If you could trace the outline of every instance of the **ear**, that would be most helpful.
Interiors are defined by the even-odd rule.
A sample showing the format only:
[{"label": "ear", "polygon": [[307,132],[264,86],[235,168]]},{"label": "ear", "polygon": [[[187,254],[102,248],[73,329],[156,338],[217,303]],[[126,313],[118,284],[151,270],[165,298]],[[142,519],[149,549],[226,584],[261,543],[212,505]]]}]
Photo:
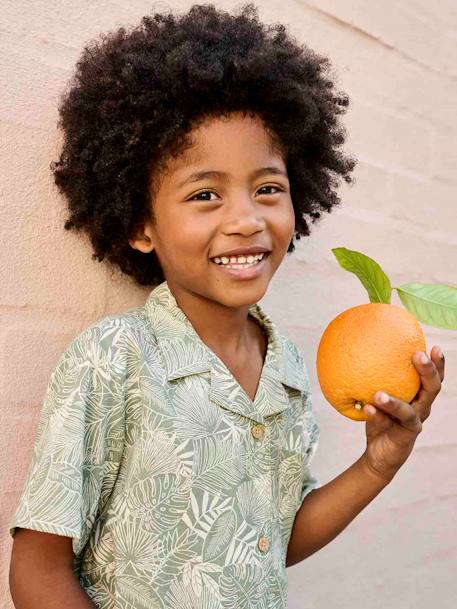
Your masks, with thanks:
[{"label": "ear", "polygon": [[137,234],[135,238],[128,241],[131,247],[140,251],[144,253],[150,253],[154,249],[153,232],[152,227],[150,223],[146,223],[144,226],[139,228]]}]

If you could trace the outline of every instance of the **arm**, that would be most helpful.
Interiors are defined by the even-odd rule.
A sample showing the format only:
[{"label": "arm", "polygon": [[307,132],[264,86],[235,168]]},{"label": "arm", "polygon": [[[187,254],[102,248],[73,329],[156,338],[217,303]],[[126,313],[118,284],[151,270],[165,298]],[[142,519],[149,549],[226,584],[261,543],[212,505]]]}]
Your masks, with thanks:
[{"label": "arm", "polygon": [[13,543],[9,576],[10,591],[16,609],[62,609],[91,609],[95,607],[79,583],[72,568],[73,554],[71,538],[27,529],[18,528],[15,533]]},{"label": "arm", "polygon": [[389,482],[372,472],[363,456],[336,478],[325,485],[310,492],[305,498],[296,515],[289,542],[286,560],[286,568],[303,560],[326,545],[342,532],[346,527],[379,493]]},{"label": "arm", "polygon": [[[94,606],[74,573],[74,554],[79,556],[89,541],[97,516],[104,508],[117,479],[125,432],[124,380],[128,350],[121,347],[125,330],[116,327],[116,332],[107,332],[108,325],[93,324],[72,341],[62,355],[49,380],[37,430],[31,461],[17,509],[10,523],[10,534],[14,537],[10,571],[10,587],[16,609],[87,609]],[[116,449],[108,442],[111,436],[117,440]],[[112,340],[99,340],[101,335]],[[90,479],[91,484],[86,485],[85,479]]]},{"label": "arm", "polygon": [[433,402],[441,390],[441,384],[444,378],[444,357],[440,357],[439,348],[435,347],[430,359],[426,358],[423,364],[417,356],[421,353],[417,351],[412,361],[421,377],[421,387],[412,403],[407,403],[393,396],[389,396],[386,402],[382,401],[378,391],[376,395],[376,408],[368,403],[363,408],[368,417],[366,425],[367,447],[362,456],[352,465],[335,479],[323,486],[308,493],[296,515],[287,551],[286,566],[294,565],[323,547],[338,535],[391,481],[400,467],[404,464],[411,452],[418,434],[422,431],[422,423],[429,417]]}]

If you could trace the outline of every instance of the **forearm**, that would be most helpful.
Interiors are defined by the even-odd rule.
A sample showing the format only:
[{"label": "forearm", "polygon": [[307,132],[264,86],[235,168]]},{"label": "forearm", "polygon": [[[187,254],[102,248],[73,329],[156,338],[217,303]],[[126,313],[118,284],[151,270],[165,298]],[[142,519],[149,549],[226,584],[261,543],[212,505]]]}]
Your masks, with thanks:
[{"label": "forearm", "polygon": [[362,456],[346,470],[327,484],[309,493],[305,498],[296,515],[288,547],[286,565],[291,566],[303,560],[326,545],[342,532],[346,527],[380,492],[389,482],[382,479],[370,470]]},{"label": "forearm", "polygon": [[28,570],[24,564],[11,569],[10,574],[10,589],[15,609],[63,609],[94,609],[95,606],[84,591],[72,570],[64,567],[51,571],[39,569]]}]

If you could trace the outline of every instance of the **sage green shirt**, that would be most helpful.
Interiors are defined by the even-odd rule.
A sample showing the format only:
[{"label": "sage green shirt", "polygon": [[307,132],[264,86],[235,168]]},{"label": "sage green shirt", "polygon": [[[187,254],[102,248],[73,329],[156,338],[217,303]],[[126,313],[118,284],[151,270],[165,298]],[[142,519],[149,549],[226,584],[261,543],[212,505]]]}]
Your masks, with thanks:
[{"label": "sage green shirt", "polygon": [[283,336],[257,303],[248,310],[268,335],[268,347],[255,399],[251,400],[224,364],[200,338],[177,303],[166,281],[152,290],[144,306],[98,320],[73,339],[61,357],[49,381],[40,418],[29,472],[11,528],[20,527],[71,537],[74,553],[74,568],[83,588],[99,609],[286,609],[287,601],[286,552],[295,515],[307,493],[321,485],[308,467],[318,445],[320,431],[313,416],[309,382],[303,359],[294,342]]}]

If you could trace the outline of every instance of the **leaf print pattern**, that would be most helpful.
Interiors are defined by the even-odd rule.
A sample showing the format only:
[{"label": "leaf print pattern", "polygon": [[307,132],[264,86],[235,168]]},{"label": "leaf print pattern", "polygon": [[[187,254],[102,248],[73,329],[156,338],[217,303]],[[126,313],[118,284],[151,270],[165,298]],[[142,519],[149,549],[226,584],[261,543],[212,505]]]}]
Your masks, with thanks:
[{"label": "leaf print pattern", "polygon": [[252,563],[252,554],[255,549],[257,540],[257,531],[246,522],[241,522],[240,526],[238,527],[233,536],[228,547],[225,558],[225,565],[234,564],[247,564]]},{"label": "leaf print pattern", "polygon": [[266,519],[268,515],[267,505],[265,502],[265,497],[259,493],[251,481],[244,481],[238,488],[236,492],[236,497],[240,512],[244,520],[249,523],[255,528],[259,528]]},{"label": "leaf print pattern", "polygon": [[[219,565],[212,563],[204,563],[198,562],[198,558],[189,561],[185,564],[182,577],[182,583],[187,587],[191,586],[197,597],[201,597],[207,590],[211,595],[209,598],[213,604],[214,600],[218,598],[219,594],[218,585],[211,575],[212,574],[219,573],[222,569]],[[216,606],[220,607],[220,603],[218,601]]]},{"label": "leaf print pattern", "polygon": [[[172,582],[169,590],[166,595],[166,606],[170,609],[193,609],[197,607],[200,609],[221,609],[221,605],[217,595],[213,594],[214,590],[209,586],[204,588],[202,583],[197,585],[193,584],[185,584],[184,580]],[[205,576],[204,572],[193,570],[198,575]],[[196,593],[196,589],[200,590],[200,594]]]},{"label": "leaf print pattern", "polygon": [[288,585],[287,581],[273,574],[269,576],[267,585],[268,591],[269,608],[273,609],[283,609],[287,604],[287,595]]},{"label": "leaf print pattern", "polygon": [[204,541],[202,549],[202,558],[206,561],[210,562],[218,558],[226,549],[232,539],[236,526],[236,515],[231,509],[222,513],[213,523]]},{"label": "leaf print pattern", "polygon": [[175,527],[178,523],[187,507],[189,494],[189,488],[182,484],[180,477],[173,474],[161,474],[136,481],[132,486],[126,503],[134,515],[140,519],[141,525],[146,531],[163,533]]},{"label": "leaf print pattern", "polygon": [[220,585],[222,601],[222,605],[224,609],[258,609],[262,599],[269,592],[266,588],[266,579],[264,571],[260,566],[249,564],[233,564],[224,568]]},{"label": "leaf print pattern", "polygon": [[190,498],[191,508],[191,513],[183,515],[183,520],[186,526],[193,528],[198,535],[204,540],[211,528],[213,523],[218,517],[231,503],[231,498],[222,498],[218,495],[214,496],[206,491],[201,492],[197,489],[192,489]]},{"label": "leaf print pattern", "polygon": [[186,561],[196,555],[196,547],[198,540],[196,533],[192,530],[186,529],[178,533],[176,529],[162,537],[164,545],[163,554],[160,568],[157,574],[157,581],[159,585],[165,586],[169,584],[171,580],[175,577],[177,573],[181,572]]},{"label": "leaf print pattern", "polygon": [[139,452],[134,462],[132,459],[132,469],[128,477],[128,485],[133,484],[135,479],[151,473],[160,474],[181,473],[182,466],[179,457],[176,452],[175,441],[175,434],[171,435],[162,430],[156,421],[155,424],[150,426],[144,426],[147,433],[147,438],[154,438],[154,442],[145,443],[145,447],[143,451]]},{"label": "leaf print pattern", "polygon": [[[98,320],[71,341],[50,376],[37,428],[31,464],[10,530],[21,527],[72,537],[75,575],[98,609],[286,609],[287,601],[285,558],[295,515],[305,495],[322,484],[309,470],[321,436],[313,414],[307,370],[297,346],[280,332],[258,304],[250,306],[249,313],[268,335],[268,346],[256,395],[252,401],[221,359],[202,341],[176,301],[166,281],[152,290],[144,306]],[[251,432],[253,425],[263,426],[261,438]],[[268,547],[261,552],[259,538],[267,537]]]},{"label": "leaf print pattern", "polygon": [[[242,461],[239,454],[235,454],[231,445],[223,442],[217,436],[211,437],[203,439],[198,439],[194,440],[194,467],[192,483],[198,488],[209,491],[214,494],[221,492],[225,494],[232,492],[232,488],[238,485],[243,478]],[[221,482],[224,483],[221,489]]]},{"label": "leaf print pattern", "polygon": [[213,405],[208,399],[208,380],[189,377],[184,379],[182,384],[176,388],[174,395],[175,416],[173,424],[178,436],[184,439],[189,437],[189,433],[194,438],[205,438],[212,435],[217,432],[222,419],[222,415],[219,408]]},{"label": "leaf print pattern", "polygon": [[112,539],[115,545],[116,567],[117,572],[123,574],[128,573],[138,575],[144,570],[154,573],[159,572],[164,562],[164,552],[167,557],[169,555],[161,540],[156,540],[151,544],[151,536],[148,531],[137,526],[134,520],[124,519],[113,528]]},{"label": "leaf print pattern", "polygon": [[126,576],[118,579],[119,599],[122,607],[126,609],[153,609],[161,607],[159,603],[151,594],[150,588],[140,577]]}]

